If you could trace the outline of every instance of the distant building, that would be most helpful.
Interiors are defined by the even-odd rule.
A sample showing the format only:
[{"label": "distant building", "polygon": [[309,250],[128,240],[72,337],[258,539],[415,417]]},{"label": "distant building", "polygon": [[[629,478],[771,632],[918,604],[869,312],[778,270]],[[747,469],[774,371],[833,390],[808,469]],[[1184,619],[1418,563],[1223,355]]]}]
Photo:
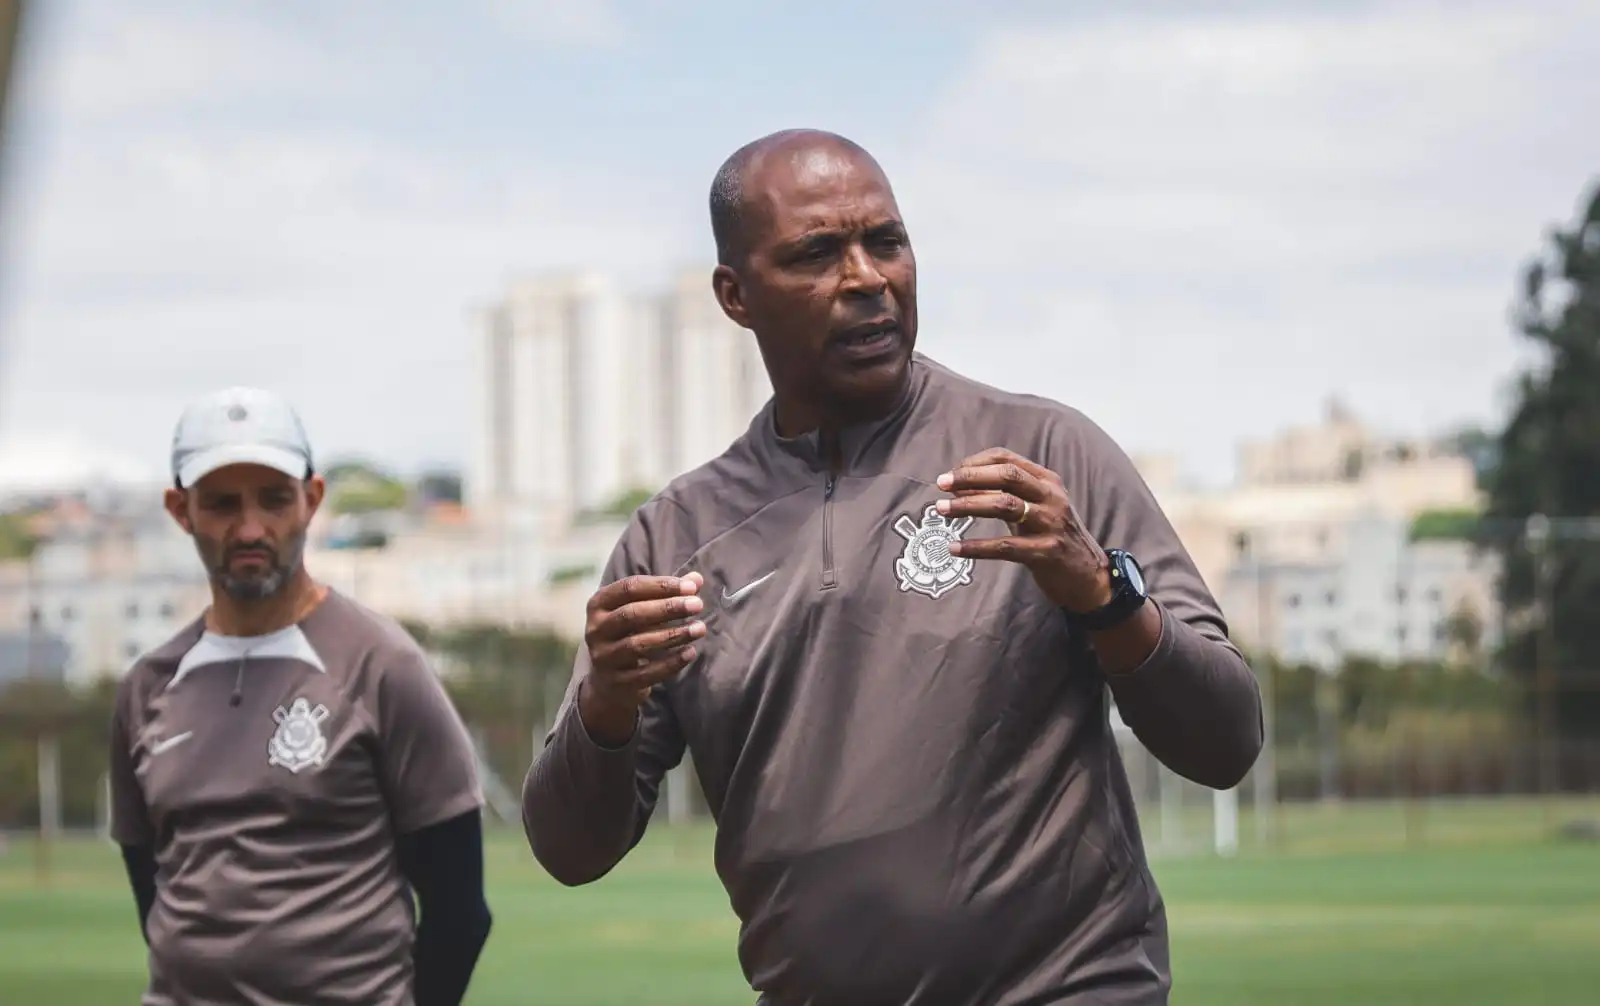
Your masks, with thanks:
[{"label": "distant building", "polygon": [[20,632],[0,631],[0,689],[25,679],[66,681],[69,656],[66,642],[56,636],[41,632]]},{"label": "distant building", "polygon": [[1138,458],[1138,465],[1225,612],[1236,639],[1254,646],[1269,646],[1292,658],[1324,663],[1343,653],[1429,657],[1440,653],[1440,606],[1467,605],[1488,627],[1497,624],[1494,564],[1462,542],[1408,542],[1411,523],[1420,513],[1437,510],[1477,510],[1482,506],[1474,463],[1442,441],[1402,440],[1378,436],[1335,402],[1320,425],[1297,428],[1240,446],[1237,483],[1220,490],[1196,490],[1182,483],[1172,458]]},{"label": "distant building", "polygon": [[1492,649],[1498,638],[1499,621],[1495,587],[1499,571],[1498,558],[1462,541],[1410,541],[1410,520],[1370,512],[1330,527],[1329,547],[1319,555],[1275,556],[1270,548],[1256,555],[1248,544],[1216,585],[1219,602],[1228,616],[1234,637],[1243,644],[1277,654],[1285,660],[1333,669],[1349,655],[1388,661],[1445,659],[1464,655],[1464,649]]},{"label": "distant building", "polygon": [[566,518],[606,507],[631,490],[659,488],[674,476],[716,456],[744,431],[771,391],[753,336],[728,321],[713,300],[708,271],[680,276],[665,292],[639,295],[623,290],[610,277],[594,272],[551,274],[512,284],[502,299],[479,312],[475,332],[473,456],[464,487],[466,503],[480,513],[529,508]]},{"label": "distant building", "polygon": [[0,633],[42,632],[61,641],[66,651],[64,677],[74,684],[124,672],[137,657],[159,645],[200,612],[209,599],[207,581],[191,540],[156,506],[141,512],[95,515],[54,528],[52,537],[38,546],[31,559],[0,563]]},{"label": "distant building", "polygon": [[1256,553],[1278,560],[1322,561],[1336,545],[1337,529],[1360,516],[1374,513],[1407,520],[1429,510],[1477,510],[1482,502],[1472,461],[1426,443],[1384,440],[1354,421],[1341,408],[1331,407],[1325,426],[1291,430],[1267,440],[1241,444],[1238,481],[1224,489],[1193,489],[1180,482],[1173,461],[1159,456],[1138,459],[1138,465],[1208,582],[1215,590],[1249,538]]},{"label": "distant building", "polygon": [[419,525],[391,533],[382,548],[348,548],[334,538],[307,548],[306,563],[311,575],[390,617],[421,622],[437,627],[475,622],[550,628],[574,640],[582,635],[587,596],[597,587],[601,570],[623,528],[619,520],[568,527],[558,533],[534,520],[505,520]]}]

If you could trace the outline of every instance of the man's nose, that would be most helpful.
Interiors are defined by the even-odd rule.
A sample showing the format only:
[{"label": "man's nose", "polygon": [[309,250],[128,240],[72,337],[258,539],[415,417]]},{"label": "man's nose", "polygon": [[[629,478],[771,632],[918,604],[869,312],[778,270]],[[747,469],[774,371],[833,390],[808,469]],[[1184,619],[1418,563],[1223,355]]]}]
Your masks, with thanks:
[{"label": "man's nose", "polygon": [[887,288],[887,280],[879,270],[871,255],[860,244],[853,244],[847,249],[844,259],[844,290],[854,295],[864,297],[877,297],[882,295]]},{"label": "man's nose", "polygon": [[236,531],[236,537],[239,542],[259,542],[267,536],[267,530],[266,525],[259,512],[252,508],[246,508],[241,517],[241,521]]}]

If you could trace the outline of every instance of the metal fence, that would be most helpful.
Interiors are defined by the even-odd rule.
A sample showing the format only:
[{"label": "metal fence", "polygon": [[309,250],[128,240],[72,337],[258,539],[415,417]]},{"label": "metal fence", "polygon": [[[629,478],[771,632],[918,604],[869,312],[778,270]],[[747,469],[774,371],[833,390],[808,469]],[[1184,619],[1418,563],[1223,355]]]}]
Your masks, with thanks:
[{"label": "metal fence", "polygon": [[[1125,731],[1118,736],[1147,844],[1158,855],[1180,855],[1316,845],[1338,835],[1372,841],[1434,841],[1475,830],[1492,833],[1504,816],[1524,828],[1552,828],[1599,814],[1588,809],[1600,788],[1600,737],[1573,715],[1600,706],[1600,664],[1573,665],[1572,632],[1600,619],[1600,597],[1592,605],[1572,583],[1573,570],[1600,559],[1596,521],[1568,520],[1455,528],[1370,514],[1338,521],[1302,520],[1187,532],[1186,540],[1260,677],[1270,733],[1256,769],[1235,792],[1219,796],[1168,771]],[[501,605],[481,612],[444,594],[451,583],[473,584],[470,571],[446,576],[437,571],[454,555],[462,530],[453,529],[434,546],[388,557],[423,556],[417,597],[452,616],[433,625],[423,611],[394,611],[428,632],[457,703],[477,736],[497,812],[508,818],[523,775],[566,685],[571,656],[534,637],[536,617],[507,620]],[[72,708],[53,710],[54,733],[46,738],[15,698],[0,697],[0,828],[31,829],[43,816],[69,827],[92,827],[101,803],[108,693],[80,678]],[[116,657],[128,641],[170,632],[166,622],[193,617],[186,603],[156,604],[147,562],[110,563],[94,552],[81,562],[52,561],[0,581],[0,613],[17,623],[0,629],[20,638],[42,630],[76,645],[102,640]],[[658,819],[692,823],[708,815],[689,765],[667,780]],[[540,611],[581,607],[593,569],[574,577],[572,555],[550,566]],[[1523,604],[1500,604],[1503,582],[1532,571],[1535,590]],[[441,642],[466,625],[471,645]],[[361,594],[360,577],[340,587]],[[384,576],[392,597],[399,576]]]}]

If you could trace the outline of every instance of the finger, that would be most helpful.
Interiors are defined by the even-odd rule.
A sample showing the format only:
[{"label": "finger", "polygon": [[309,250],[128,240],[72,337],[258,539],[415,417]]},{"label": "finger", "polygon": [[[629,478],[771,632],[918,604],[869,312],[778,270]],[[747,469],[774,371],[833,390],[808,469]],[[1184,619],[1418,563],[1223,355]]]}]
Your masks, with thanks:
[{"label": "finger", "polygon": [[707,630],[703,622],[695,621],[664,629],[633,634],[616,641],[603,643],[591,649],[591,657],[595,665],[611,668],[630,669],[647,663],[662,651],[683,647],[704,636]]},{"label": "finger", "polygon": [[959,467],[953,471],[940,476],[937,482],[940,489],[950,492],[973,489],[1008,493],[1034,503],[1044,502],[1047,490],[1039,478],[1012,462],[1001,462],[971,467]]},{"label": "finger", "polygon": [[1020,456],[1003,447],[990,447],[962,459],[956,467],[976,467],[1020,461]]},{"label": "finger", "polygon": [[972,468],[998,464],[1013,464],[1036,477],[1045,480],[1055,480],[1055,475],[1049,469],[1006,448],[997,447],[987,449],[962,460],[956,468]]},{"label": "finger", "polygon": [[618,673],[613,679],[618,687],[636,691],[643,691],[674,677],[693,661],[699,655],[694,647],[686,647],[663,657],[653,660],[642,666]]},{"label": "finger", "polygon": [[624,578],[600,588],[591,599],[591,610],[602,612],[614,611],[630,603],[691,595],[697,592],[703,581],[696,572],[684,577],[639,575]]},{"label": "finger", "polygon": [[950,542],[951,555],[979,560],[999,560],[1027,564],[1043,556],[1042,548],[1034,540],[1014,537],[962,540]]},{"label": "finger", "polygon": [[704,602],[697,596],[689,595],[658,600],[636,601],[600,615],[592,621],[588,636],[589,643],[617,641],[678,620],[695,616],[703,610]]},{"label": "finger", "polygon": [[969,517],[998,519],[1010,524],[1019,523],[1027,507],[1023,500],[1008,493],[980,492],[946,500],[939,500],[936,504],[937,511],[949,518]]}]

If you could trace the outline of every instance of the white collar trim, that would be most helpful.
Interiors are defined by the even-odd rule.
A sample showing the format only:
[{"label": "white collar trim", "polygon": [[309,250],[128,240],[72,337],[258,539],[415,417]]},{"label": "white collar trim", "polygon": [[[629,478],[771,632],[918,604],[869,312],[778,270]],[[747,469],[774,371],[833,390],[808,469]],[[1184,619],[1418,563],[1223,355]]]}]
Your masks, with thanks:
[{"label": "white collar trim", "polygon": [[294,660],[308,665],[325,674],[326,666],[299,626],[292,625],[275,632],[258,636],[226,636],[206,631],[183,657],[166,689],[170,690],[194,670],[207,666],[232,665],[251,658],[270,658]]}]

